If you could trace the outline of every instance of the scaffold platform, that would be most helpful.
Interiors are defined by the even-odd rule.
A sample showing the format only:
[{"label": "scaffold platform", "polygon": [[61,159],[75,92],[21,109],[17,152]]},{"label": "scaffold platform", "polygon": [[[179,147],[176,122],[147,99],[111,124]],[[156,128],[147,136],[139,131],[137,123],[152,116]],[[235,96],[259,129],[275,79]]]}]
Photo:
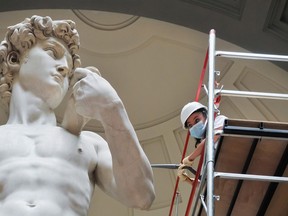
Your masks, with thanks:
[{"label": "scaffold platform", "polygon": [[[215,202],[215,216],[236,215],[254,216],[258,215],[275,216],[288,215],[288,171],[287,167],[288,157],[288,124],[286,123],[227,119],[224,125],[222,134],[218,143],[215,158],[214,183],[214,195],[218,198]],[[202,205],[196,215],[207,215]],[[205,186],[202,191],[205,197]]]}]

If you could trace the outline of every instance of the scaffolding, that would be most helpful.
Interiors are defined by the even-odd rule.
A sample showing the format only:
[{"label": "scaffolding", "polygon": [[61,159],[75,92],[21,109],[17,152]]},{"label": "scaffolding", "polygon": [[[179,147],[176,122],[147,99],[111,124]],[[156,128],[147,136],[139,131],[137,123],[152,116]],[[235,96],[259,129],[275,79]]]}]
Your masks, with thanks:
[{"label": "scaffolding", "polygon": [[[189,216],[192,209],[192,216],[201,215],[215,216],[215,201],[220,199],[222,195],[229,203],[216,204],[219,209],[216,215],[225,215],[230,216],[234,211],[234,215],[246,215],[247,211],[243,213],[241,210],[237,213],[237,200],[240,196],[241,190],[251,190],[252,185],[246,182],[268,182],[268,184],[256,186],[254,197],[250,198],[251,204],[246,204],[245,208],[254,205],[254,200],[259,206],[257,212],[253,212],[247,215],[256,215],[259,216],[264,215],[274,195],[278,197],[284,197],[285,201],[281,204],[283,209],[288,212],[288,196],[287,192],[288,186],[285,186],[283,190],[276,191],[279,183],[288,183],[288,170],[287,166],[288,160],[288,123],[270,122],[244,120],[226,119],[218,142],[214,144],[214,123],[218,100],[223,96],[228,96],[252,98],[288,100],[288,94],[227,90],[220,88],[215,88],[215,73],[216,75],[215,64],[216,58],[220,57],[276,61],[284,61],[288,62],[288,56],[276,55],[221,51],[215,50],[216,44],[216,34],[213,28],[209,34],[209,49],[207,50],[196,96],[195,101],[198,101],[207,65],[209,66],[208,87],[204,86],[208,96],[208,122],[206,136],[206,143],[200,157],[197,170],[190,167],[185,168],[195,175],[195,181],[193,182],[185,214],[185,216]],[[269,164],[270,168],[267,175],[257,173],[258,167],[253,166],[253,159],[258,160],[264,160]],[[178,215],[178,190],[179,177],[177,177],[169,213],[169,216],[172,216],[173,207],[176,203],[176,215]],[[177,169],[180,164],[155,164],[151,166],[160,168]],[[229,190],[234,190],[233,194],[229,191],[225,190],[225,186],[219,179],[228,179],[234,181]],[[188,131],[181,161],[185,156],[190,135]],[[272,166],[268,161],[271,147],[275,158]],[[271,209],[273,216],[278,207],[274,205]],[[244,157],[239,159],[239,151],[243,153]],[[232,162],[231,157],[237,158]],[[215,182],[217,183],[216,192],[215,191]],[[259,148],[261,152],[259,157]]]},{"label": "scaffolding", "polygon": [[[217,89],[214,87],[215,83],[215,61],[216,57],[236,58],[260,60],[281,61],[288,61],[288,56],[279,55],[259,54],[221,51],[215,50],[216,44],[216,34],[214,29],[211,29],[209,35],[209,60],[208,95],[208,129],[206,139],[206,146],[205,159],[202,168],[202,179],[196,194],[197,201],[194,202],[192,208],[192,215],[194,215],[198,204],[198,210],[199,208],[198,201],[200,201],[208,216],[213,216],[215,213],[215,200],[220,199],[214,192],[214,182],[216,178],[222,178],[244,180],[251,180],[277,182],[288,182],[288,177],[259,175],[223,172],[215,172],[215,163],[214,134],[214,114],[215,108],[214,104],[215,96],[221,94],[221,96],[231,96],[242,97],[274,99],[288,100],[288,94],[281,94],[257,92],[236,91],[232,90]],[[237,137],[241,136],[258,137],[264,137],[283,140],[288,140],[288,129],[284,123],[284,128],[278,128],[273,125],[267,128],[260,124],[260,130],[259,126],[255,127],[251,127],[249,122],[248,126],[242,127],[243,122],[238,125],[231,125],[228,119],[225,123],[221,137],[236,135]],[[285,151],[283,156],[284,158],[284,170],[287,165],[287,151]]]}]

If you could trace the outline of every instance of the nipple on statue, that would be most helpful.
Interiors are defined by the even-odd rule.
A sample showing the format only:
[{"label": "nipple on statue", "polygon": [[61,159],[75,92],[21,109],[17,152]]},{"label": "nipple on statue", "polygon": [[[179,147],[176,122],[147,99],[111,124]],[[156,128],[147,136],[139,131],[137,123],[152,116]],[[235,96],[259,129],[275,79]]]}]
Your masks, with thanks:
[{"label": "nipple on statue", "polygon": [[[63,119],[62,123],[62,127],[71,133],[77,136],[79,136],[83,128],[89,120],[89,119],[84,117],[80,115],[76,112],[75,104],[75,100],[72,93],[71,93],[69,98],[67,104]],[[78,151],[81,152],[82,152],[82,144],[78,143]]]},{"label": "nipple on statue", "polygon": [[27,201],[27,206],[28,206],[32,208],[36,207],[36,205],[33,201],[29,201],[28,203]]}]

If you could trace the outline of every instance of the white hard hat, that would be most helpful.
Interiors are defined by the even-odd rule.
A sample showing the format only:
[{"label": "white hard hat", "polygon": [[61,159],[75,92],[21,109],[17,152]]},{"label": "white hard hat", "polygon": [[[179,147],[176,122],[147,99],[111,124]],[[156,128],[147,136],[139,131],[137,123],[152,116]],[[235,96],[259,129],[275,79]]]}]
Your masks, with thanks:
[{"label": "white hard hat", "polygon": [[187,104],[183,107],[181,113],[181,117],[180,115],[181,119],[182,125],[185,130],[185,127],[186,129],[185,124],[190,115],[194,113],[196,111],[202,108],[206,109],[207,111],[207,107],[198,102],[194,101],[195,102],[191,102]]}]

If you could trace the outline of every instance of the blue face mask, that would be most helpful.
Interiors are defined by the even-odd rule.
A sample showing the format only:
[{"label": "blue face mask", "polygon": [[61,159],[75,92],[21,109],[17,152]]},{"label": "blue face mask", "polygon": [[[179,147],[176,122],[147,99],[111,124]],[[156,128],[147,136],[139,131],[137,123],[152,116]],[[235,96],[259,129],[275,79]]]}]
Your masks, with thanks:
[{"label": "blue face mask", "polygon": [[199,139],[203,138],[204,133],[206,128],[207,120],[204,124],[202,121],[200,121],[191,128],[189,130],[191,136],[196,138]]}]

